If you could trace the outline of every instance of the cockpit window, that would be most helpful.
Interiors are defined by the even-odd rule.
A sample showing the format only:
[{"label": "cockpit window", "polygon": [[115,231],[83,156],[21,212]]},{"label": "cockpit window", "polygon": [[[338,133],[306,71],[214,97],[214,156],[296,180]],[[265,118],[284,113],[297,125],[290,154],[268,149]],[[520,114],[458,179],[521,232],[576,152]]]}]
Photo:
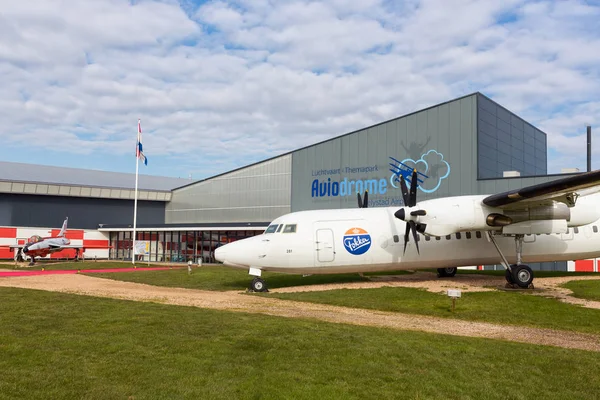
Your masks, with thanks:
[{"label": "cockpit window", "polygon": [[277,224],[272,224],[274,225],[271,225],[266,229],[264,233],[266,234],[273,233],[277,230],[278,226]]},{"label": "cockpit window", "polygon": [[41,236],[37,235],[34,235],[30,237],[28,242],[31,243],[36,243],[42,240]]},{"label": "cockpit window", "polygon": [[296,224],[287,224],[284,229],[283,232],[284,233],[295,233],[296,231]]},{"label": "cockpit window", "polygon": [[284,225],[282,224],[280,224],[277,230],[277,232],[281,232],[282,229]]}]

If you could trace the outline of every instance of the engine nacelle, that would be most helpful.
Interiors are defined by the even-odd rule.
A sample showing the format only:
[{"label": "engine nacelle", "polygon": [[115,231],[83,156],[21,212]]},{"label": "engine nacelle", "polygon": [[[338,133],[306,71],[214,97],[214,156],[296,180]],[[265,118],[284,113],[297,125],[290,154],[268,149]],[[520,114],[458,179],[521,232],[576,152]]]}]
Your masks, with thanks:
[{"label": "engine nacelle", "polygon": [[416,207],[407,210],[406,215],[413,213],[417,210],[425,210],[425,215],[414,217],[419,232],[434,236],[443,236],[461,231],[486,230],[492,229],[501,230],[506,233],[558,233],[566,231],[566,227],[582,226],[592,223],[600,219],[600,209],[593,200],[592,196],[579,198],[575,207],[569,207],[561,202],[554,202],[550,205],[543,205],[519,209],[507,210],[483,205],[482,200],[487,196],[459,196],[427,200],[418,203]]},{"label": "engine nacelle", "polygon": [[494,227],[501,227],[526,221],[555,220],[564,220],[569,221],[571,218],[571,210],[565,203],[555,203],[551,205],[512,210],[502,210],[501,213],[491,213],[486,218],[487,225]]},{"label": "engine nacelle", "polygon": [[481,201],[486,196],[459,196],[421,201],[415,209],[426,210],[426,215],[418,217],[417,223],[419,231],[428,235],[437,236],[445,236],[460,231],[477,230],[486,228],[485,221],[485,216],[482,210]]},{"label": "engine nacelle", "polygon": [[578,199],[575,206],[570,209],[571,213],[571,217],[568,222],[568,226],[572,227],[585,225],[593,223],[599,219],[600,219],[600,208],[596,202],[593,200],[598,198],[595,196],[590,196],[588,197],[582,197]]}]

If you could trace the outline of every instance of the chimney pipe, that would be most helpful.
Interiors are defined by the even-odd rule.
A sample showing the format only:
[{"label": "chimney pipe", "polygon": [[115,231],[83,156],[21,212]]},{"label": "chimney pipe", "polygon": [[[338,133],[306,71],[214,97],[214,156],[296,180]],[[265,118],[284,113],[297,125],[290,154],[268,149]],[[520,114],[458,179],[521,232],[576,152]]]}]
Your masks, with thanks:
[{"label": "chimney pipe", "polygon": [[587,170],[589,173],[592,169],[591,164],[591,155],[592,151],[591,140],[591,126],[588,125],[587,128]]}]

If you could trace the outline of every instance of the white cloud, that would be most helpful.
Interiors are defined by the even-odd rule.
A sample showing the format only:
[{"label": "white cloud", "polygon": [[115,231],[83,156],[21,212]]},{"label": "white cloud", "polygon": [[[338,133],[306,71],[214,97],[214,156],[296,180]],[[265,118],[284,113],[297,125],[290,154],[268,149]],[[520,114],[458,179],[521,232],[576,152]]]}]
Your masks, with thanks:
[{"label": "white cloud", "polygon": [[[103,152],[128,156],[137,118],[142,118],[145,150],[150,157],[172,158],[172,165],[202,163],[195,178],[221,172],[475,91],[483,92],[546,131],[552,156],[571,167],[580,163],[585,123],[599,124],[600,9],[580,1],[557,1],[431,0],[398,2],[385,0],[352,1],[348,0],[271,2],[266,0],[211,1],[198,5],[195,1],[107,0],[68,3],[56,0],[37,0],[35,8],[26,2],[0,1],[0,136],[13,147],[22,144],[65,151],[64,166],[70,155]],[[188,175],[165,169],[156,174]]]}]

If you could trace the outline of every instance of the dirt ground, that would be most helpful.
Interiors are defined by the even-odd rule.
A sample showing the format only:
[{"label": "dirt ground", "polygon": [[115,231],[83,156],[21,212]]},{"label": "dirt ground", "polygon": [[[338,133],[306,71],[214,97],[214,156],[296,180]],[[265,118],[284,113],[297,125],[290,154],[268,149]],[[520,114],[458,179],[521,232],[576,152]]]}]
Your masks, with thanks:
[{"label": "dirt ground", "polygon": [[[554,330],[465,321],[398,313],[288,301],[244,294],[236,291],[228,292],[218,292],[153,286],[135,283],[116,281],[76,274],[0,278],[0,286],[26,288],[118,299],[152,302],[238,312],[256,313],[293,318],[315,319],[329,322],[417,331],[469,337],[487,338],[600,352],[600,335],[587,334]],[[285,292],[347,288],[352,289],[382,287],[419,287],[434,292],[444,292],[449,289],[460,289],[464,291],[488,291],[504,287],[504,278],[478,275],[459,275],[450,279],[436,279],[433,273],[420,272],[415,274],[390,277],[382,276],[373,278],[372,282],[317,285],[277,289],[271,292]],[[600,279],[600,276],[581,277],[539,278],[535,280],[536,289],[532,292],[538,295],[556,297],[563,301],[586,307],[600,309],[600,302],[588,301],[572,297],[569,290],[556,286],[569,280]]]}]

